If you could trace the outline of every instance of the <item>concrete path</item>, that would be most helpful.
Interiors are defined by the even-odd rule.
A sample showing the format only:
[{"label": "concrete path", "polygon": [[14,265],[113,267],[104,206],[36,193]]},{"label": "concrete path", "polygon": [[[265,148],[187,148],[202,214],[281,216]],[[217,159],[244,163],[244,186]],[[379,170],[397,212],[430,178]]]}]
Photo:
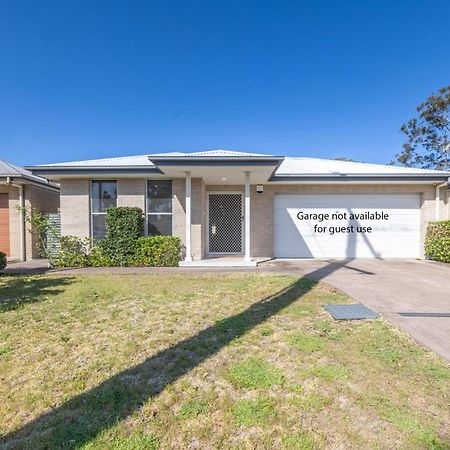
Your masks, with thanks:
[{"label": "concrete path", "polygon": [[[46,260],[39,260],[23,263],[12,264],[4,271],[9,274],[25,274],[46,273],[72,275],[84,274],[171,273],[256,273],[291,274],[299,276],[309,276],[317,280],[327,282],[380,313],[392,323],[411,335],[416,341],[441,355],[450,362],[450,265],[427,261],[381,260],[364,260],[340,261],[300,260],[274,260],[266,262],[255,268],[247,267],[233,268],[209,267],[161,268],[119,268],[49,269]],[[403,313],[418,313],[423,315],[414,317],[401,315]],[[448,314],[445,318],[433,316],[440,313]]]},{"label": "concrete path", "polygon": [[[381,314],[392,323],[409,334],[419,343],[433,350],[450,362],[450,265],[424,261],[384,260],[356,260],[344,262],[302,261],[276,260],[264,264],[264,270],[302,275],[308,275],[317,280],[325,281],[345,292],[357,301],[363,303]],[[418,313],[417,316],[405,316],[401,313]]]}]

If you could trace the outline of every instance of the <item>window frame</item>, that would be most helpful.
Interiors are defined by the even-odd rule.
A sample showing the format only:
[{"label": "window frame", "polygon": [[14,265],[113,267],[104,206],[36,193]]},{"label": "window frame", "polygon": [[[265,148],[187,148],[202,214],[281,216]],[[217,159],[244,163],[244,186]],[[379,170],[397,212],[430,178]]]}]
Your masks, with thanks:
[{"label": "window frame", "polygon": [[[149,215],[167,215],[171,216],[171,232],[170,236],[173,236],[174,223],[173,222],[173,179],[158,179],[152,178],[154,179],[147,179],[145,185],[145,236],[148,237],[150,236],[148,232],[149,220]],[[171,183],[171,195],[170,199],[171,203],[171,212],[149,212],[149,197],[148,193],[149,191],[149,183],[160,182],[162,181],[167,181]]]},{"label": "window frame", "polygon": [[93,241],[94,239],[94,220],[93,222],[94,215],[102,215],[106,216],[106,211],[102,212],[94,212],[93,204],[94,200],[93,195],[93,183],[116,183],[116,208],[118,203],[118,181],[113,179],[91,179],[90,182],[90,236]]}]

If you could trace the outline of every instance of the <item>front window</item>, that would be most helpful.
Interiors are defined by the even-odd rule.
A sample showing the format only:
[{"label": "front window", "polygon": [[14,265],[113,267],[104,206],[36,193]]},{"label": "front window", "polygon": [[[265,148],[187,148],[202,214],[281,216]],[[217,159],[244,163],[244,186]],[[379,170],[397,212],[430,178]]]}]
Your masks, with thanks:
[{"label": "front window", "polygon": [[116,207],[117,205],[117,181],[92,181],[91,198],[92,222],[92,238],[96,241],[104,238],[106,234],[106,209]]},{"label": "front window", "polygon": [[172,180],[149,180],[147,184],[147,216],[148,236],[163,235],[172,235]]}]

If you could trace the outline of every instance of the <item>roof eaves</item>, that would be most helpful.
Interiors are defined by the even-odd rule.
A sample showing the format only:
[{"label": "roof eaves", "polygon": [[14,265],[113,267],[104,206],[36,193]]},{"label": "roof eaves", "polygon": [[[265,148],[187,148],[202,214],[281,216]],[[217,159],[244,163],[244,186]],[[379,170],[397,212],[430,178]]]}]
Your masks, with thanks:
[{"label": "roof eaves", "polygon": [[286,157],[282,156],[262,155],[253,155],[231,156],[217,156],[207,155],[203,156],[193,155],[160,156],[156,155],[148,155],[148,158],[151,162],[157,160],[172,160],[176,161],[191,160],[207,160],[211,161],[224,160],[270,160],[275,161],[282,160]]},{"label": "roof eaves", "polygon": [[30,170],[37,174],[42,176],[49,175],[62,175],[67,174],[74,175],[97,174],[141,174],[162,173],[161,170],[153,165],[142,165],[138,166],[134,165],[120,166],[116,165],[108,166],[103,165],[97,166],[37,166],[29,167]]},{"label": "roof eaves", "polygon": [[183,156],[161,157],[156,157],[149,156],[150,161],[157,166],[159,165],[174,166],[181,166],[185,165],[192,166],[206,166],[210,165],[213,166],[235,166],[244,165],[242,166],[259,165],[270,166],[275,165],[277,169],[285,157],[275,156]]}]

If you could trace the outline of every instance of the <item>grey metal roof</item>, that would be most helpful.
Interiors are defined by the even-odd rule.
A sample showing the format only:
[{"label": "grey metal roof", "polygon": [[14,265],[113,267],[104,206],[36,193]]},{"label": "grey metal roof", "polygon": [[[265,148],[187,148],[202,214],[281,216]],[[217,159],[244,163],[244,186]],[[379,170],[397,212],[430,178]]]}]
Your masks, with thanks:
[{"label": "grey metal roof", "polygon": [[0,159],[0,177],[6,177],[23,179],[46,186],[57,187],[54,183],[50,183],[48,180],[42,177],[35,175],[30,171],[16,165]]},{"label": "grey metal roof", "polygon": [[44,166],[47,167],[129,167],[145,167],[154,166],[151,161],[153,158],[158,159],[164,159],[173,158],[177,159],[194,158],[202,159],[203,158],[212,158],[216,159],[229,158],[249,158],[268,157],[272,156],[254,153],[220,150],[188,153],[174,152],[117,157],[96,159],[57,163],[35,166],[37,168]]},{"label": "grey metal roof", "polygon": [[35,173],[45,176],[59,173],[82,174],[94,172],[122,173],[159,173],[159,164],[168,165],[183,163],[194,165],[228,165],[232,162],[242,165],[248,160],[249,163],[272,164],[276,165],[274,172],[269,181],[280,182],[306,182],[325,181],[350,182],[362,180],[389,181],[396,179],[406,181],[447,180],[450,176],[450,172],[357,162],[306,157],[288,157],[224,150],[213,150],[189,153],[173,152],[86,160],[34,166],[28,167]]}]

